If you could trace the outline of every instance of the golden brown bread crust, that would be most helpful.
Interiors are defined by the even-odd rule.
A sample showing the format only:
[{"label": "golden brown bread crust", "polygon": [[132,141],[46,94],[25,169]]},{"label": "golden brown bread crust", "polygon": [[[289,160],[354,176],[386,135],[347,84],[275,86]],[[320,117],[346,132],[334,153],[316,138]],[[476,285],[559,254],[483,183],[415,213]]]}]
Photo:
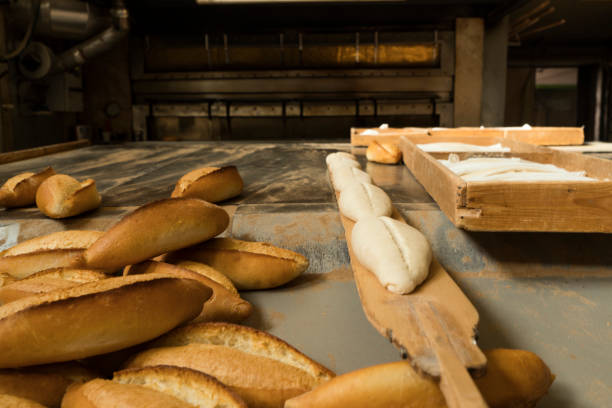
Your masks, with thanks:
[{"label": "golden brown bread crust", "polygon": [[237,288],[241,290],[266,289],[282,285],[294,279],[308,268],[309,263],[307,258],[300,254],[286,249],[276,247],[267,243],[242,241],[230,238],[215,238],[198,245],[180,250],[168,255],[167,260],[172,263],[187,260],[200,262],[215,268],[230,278]]},{"label": "golden brown bread crust", "polygon": [[21,174],[13,177],[6,181],[4,185],[0,189],[0,207],[5,207],[9,208],[14,207],[21,207],[31,205],[35,203],[36,192],[41,183],[51,176],[55,174],[54,170],[50,166],[37,174],[30,172]]},{"label": "golden brown bread crust", "polygon": [[182,367],[170,366],[154,366],[137,369],[127,369],[114,373],[113,381],[123,384],[137,385],[152,389],[172,396],[198,407],[246,408],[247,406],[242,399],[223,384],[213,377],[201,372]]},{"label": "golden brown bread crust", "polygon": [[21,298],[60,289],[76,286],[85,283],[104,279],[108,277],[104,272],[93,270],[62,268],[58,268],[40,272],[23,279],[4,286],[0,287],[0,304],[5,304]]},{"label": "golden brown bread crust", "polygon": [[129,274],[152,273],[166,273],[178,277],[197,280],[211,288],[213,292],[211,297],[205,302],[202,310],[199,316],[195,318],[192,322],[222,321],[231,322],[240,322],[249,316],[252,310],[251,304],[242,298],[236,293],[231,292],[221,285],[205,276],[193,271],[162,262],[147,261],[140,264],[134,265],[129,269]]},{"label": "golden brown bread crust", "polygon": [[85,230],[65,230],[38,237],[22,242],[0,253],[3,256],[12,256],[46,250],[67,249],[86,249],[105,233],[101,231]]},{"label": "golden brown bread crust", "polygon": [[7,285],[16,281],[17,279],[10,275],[6,273],[0,273],[0,288],[1,288]]},{"label": "golden brown bread crust", "polygon": [[394,144],[380,143],[376,141],[372,141],[368,147],[366,152],[366,156],[369,161],[386,164],[396,164],[401,160],[402,156],[401,150]]},{"label": "golden brown bread crust", "polygon": [[283,341],[267,333],[247,327],[224,323],[201,323],[178,328],[152,343],[154,348],[141,352],[128,361],[127,367],[140,367],[163,364],[170,364],[182,366],[204,372],[217,378],[236,392],[251,407],[282,407],[285,400],[300,394],[333,377],[332,372],[301,353]]},{"label": "golden brown bread crust", "polygon": [[0,370],[0,394],[8,394],[28,399],[36,402],[50,408],[59,407],[63,396],[68,386],[75,382],[85,382],[97,376],[94,373],[74,362],[69,363],[55,364],[31,367],[20,369],[4,369]]},{"label": "golden brown bread crust", "polygon": [[100,206],[101,198],[98,193],[93,179],[88,179],[83,182],[79,182],[75,179],[67,175],[59,174],[50,177],[41,184],[36,193],[36,204],[40,211],[51,218],[64,218],[74,216],[94,209]]},{"label": "golden brown bread crust", "polygon": [[186,174],[179,179],[171,196],[174,197],[188,197],[199,198],[211,202],[219,202],[237,196],[242,192],[243,182],[235,166],[221,167],[223,168],[211,167],[207,167],[194,170]]},{"label": "golden brown bread crust", "polygon": [[192,324],[177,328],[151,343],[153,347],[166,347],[181,346],[191,344],[208,344],[232,347],[251,354],[274,359],[304,371],[313,377],[317,384],[324,382],[335,376],[333,372],[310,358],[281,339],[266,332],[246,326],[219,322]]},{"label": "golden brown bread crust", "polygon": [[554,377],[545,363],[535,354],[526,350],[504,349],[492,349],[484,352],[487,358],[487,372],[485,376],[474,380],[490,408],[527,408],[534,407],[539,399],[545,395],[554,381]]},{"label": "golden brown bread crust", "polygon": [[58,249],[56,250],[42,250],[30,253],[12,256],[0,257],[0,272],[9,274],[15,278],[22,279],[39,272],[51,269],[67,267],[68,268],[80,268],[84,266],[83,254],[85,249]]},{"label": "golden brown bread crust", "polygon": [[207,265],[198,262],[188,261],[182,261],[178,263],[177,262],[176,266],[193,271],[205,276],[210,279],[218,283],[234,294],[238,294],[238,291],[230,279],[220,272],[213,268]]},{"label": "golden brown bread crust", "polygon": [[0,394],[0,406],[4,408],[45,408],[45,406],[38,403],[34,401],[19,397],[11,395]]},{"label": "golden brown bread crust", "polygon": [[[359,408],[406,407],[435,408],[445,408],[446,403],[437,383],[430,378],[418,375],[408,362],[399,361],[360,369],[337,377],[311,391],[287,401],[284,408],[301,408],[305,407],[336,408],[346,407]],[[486,375],[474,380],[489,408],[525,408],[534,407],[536,402],[546,393],[554,378],[547,367],[537,355],[523,350],[495,349],[484,352],[488,362]]]},{"label": "golden brown bread crust", "polygon": [[176,198],[157,201],[143,206],[122,218],[119,222],[112,227],[84,253],[87,267],[98,269],[114,269],[141,262],[161,254],[198,243],[213,237],[224,231],[229,223],[229,216],[222,208],[202,200],[191,198]]},{"label": "golden brown bread crust", "polygon": [[194,408],[194,406],[169,395],[142,386],[122,384],[112,381],[100,379],[95,379],[83,384],[74,384],[68,388],[62,402],[62,408],[101,408],[110,407],[133,408]]},{"label": "golden brown bread crust", "polygon": [[211,295],[211,289],[194,280],[177,278],[163,274],[149,274],[107,279],[20,299],[0,307],[0,364],[2,369],[73,360],[114,351],[150,340],[195,317],[200,313],[203,304]]}]

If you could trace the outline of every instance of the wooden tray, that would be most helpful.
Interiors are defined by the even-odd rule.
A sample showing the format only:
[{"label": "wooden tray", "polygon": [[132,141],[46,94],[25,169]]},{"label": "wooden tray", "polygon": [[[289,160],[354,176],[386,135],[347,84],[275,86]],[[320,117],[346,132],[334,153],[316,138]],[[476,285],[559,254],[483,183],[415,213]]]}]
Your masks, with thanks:
[{"label": "wooden tray", "polygon": [[351,128],[351,144],[358,146],[367,146],[373,141],[399,144],[402,136],[410,138],[424,136],[430,136],[451,137],[451,141],[465,140],[472,137],[491,137],[508,139],[536,145],[582,145],[584,141],[584,132],[582,127],[534,127],[530,129],[514,128],[469,128],[390,128],[384,129],[372,128],[380,133],[376,135],[362,135],[366,128]]},{"label": "wooden tray", "polygon": [[[416,178],[438,204],[440,208],[457,227],[475,231],[543,231],[566,232],[612,232],[612,162],[580,154],[549,149],[507,139],[482,137],[457,140],[451,136],[421,136],[417,137],[403,137],[400,144],[405,164]],[[593,182],[551,181],[533,182],[517,181],[490,181],[466,182],[436,160],[447,159],[449,152],[426,153],[415,145],[422,143],[446,142],[451,139],[456,142],[484,145],[499,143],[512,150],[508,153],[459,153],[461,159],[473,156],[494,156],[517,157],[537,162],[553,164],[571,171],[585,170],[589,176],[601,179]]]}]

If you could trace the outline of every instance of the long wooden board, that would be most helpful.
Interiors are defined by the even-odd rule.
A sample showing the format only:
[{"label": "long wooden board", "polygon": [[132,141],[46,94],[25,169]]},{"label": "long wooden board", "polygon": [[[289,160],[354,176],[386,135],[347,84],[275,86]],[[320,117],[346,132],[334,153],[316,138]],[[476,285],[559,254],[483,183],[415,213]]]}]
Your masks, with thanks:
[{"label": "long wooden board", "polygon": [[[341,214],[354,277],[365,315],[376,330],[391,341],[401,352],[403,357],[410,359],[413,365],[429,375],[440,378],[440,386],[450,407],[485,407],[486,405],[466,370],[470,369],[477,374],[481,373],[486,364],[486,358],[475,342],[476,327],[479,319],[478,312],[442,266],[434,259],[430,267],[430,272],[426,281],[410,294],[400,295],[387,291],[379,282],[372,272],[360,264],[353,252],[351,239],[354,222]],[[406,222],[395,208],[391,217],[401,222]]]},{"label": "long wooden board", "polygon": [[455,141],[468,140],[472,137],[490,137],[503,138],[536,145],[582,145],[584,141],[584,130],[580,127],[534,127],[527,129],[510,127],[504,128],[489,128],[468,127],[464,128],[391,128],[383,129],[373,128],[379,133],[374,135],[364,134],[367,128],[351,128],[351,145],[367,146],[373,141],[399,144],[402,136],[409,138],[426,135],[430,136],[449,137]]},{"label": "long wooden board", "polygon": [[[612,162],[576,153],[558,151],[506,139],[492,138],[475,144],[498,143],[510,148],[512,152],[502,155],[518,157],[533,161],[552,164],[571,171],[586,171],[588,176],[598,178],[597,181],[574,182],[570,181],[490,181],[466,182],[440,163],[437,159],[448,157],[448,152],[427,153],[417,147],[411,138],[404,137],[400,143],[405,164],[416,178],[438,204],[440,208],[457,227],[475,231],[516,231],[591,232],[612,233]],[[448,137],[432,137],[431,142],[447,141]]]},{"label": "long wooden board", "polygon": [[91,144],[89,140],[79,140],[75,141],[50,145],[4,153],[0,153],[0,164],[3,164],[28,159],[65,151],[71,150],[87,146]]}]

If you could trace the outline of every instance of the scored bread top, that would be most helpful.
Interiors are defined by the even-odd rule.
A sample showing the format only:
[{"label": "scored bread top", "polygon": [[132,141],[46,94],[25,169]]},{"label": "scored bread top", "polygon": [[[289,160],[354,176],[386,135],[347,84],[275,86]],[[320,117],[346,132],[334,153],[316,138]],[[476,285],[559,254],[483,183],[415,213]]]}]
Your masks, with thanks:
[{"label": "scored bread top", "polygon": [[263,242],[256,242],[244,241],[231,238],[214,238],[203,243],[200,245],[204,248],[253,253],[292,261],[299,265],[308,265],[308,261],[307,258],[300,254],[290,250],[274,246],[271,244]]},{"label": "scored bread top", "polygon": [[25,172],[27,173],[22,173],[12,177],[7,180],[2,187],[2,189],[8,190],[10,191],[14,191],[17,185],[23,181],[34,175],[36,173],[30,172]]},{"label": "scored bread top", "polygon": [[219,322],[209,322],[184,326],[173,330],[155,341],[151,346],[156,347],[164,347],[181,346],[191,344],[208,344],[235,348],[243,352],[276,360],[304,371],[314,378],[317,383],[324,382],[335,376],[333,372],[310,358],[282,340],[268,333],[245,326]]},{"label": "scored bread top", "polygon": [[208,278],[214,281],[222,286],[234,294],[238,294],[238,292],[232,281],[228,278],[222,273],[215,269],[209,266],[199,262],[187,261],[182,261],[178,263],[177,262],[176,266],[182,268],[195,272]]},{"label": "scored bread top", "polygon": [[204,167],[189,172],[181,177],[177,183],[174,194],[182,194],[186,189],[190,185],[194,182],[200,179],[213,173],[221,171],[226,168],[212,167]]},{"label": "scored bread top", "polygon": [[247,408],[243,400],[215,378],[202,372],[183,367],[161,365],[157,366],[122,370],[114,373],[113,381],[123,384],[137,385],[152,389],[172,396],[200,408],[213,407],[234,408]]},{"label": "scored bread top", "polygon": [[38,251],[62,249],[85,249],[90,246],[103,235],[103,231],[83,230],[65,230],[38,237],[22,242],[8,249],[1,253],[2,256],[14,256]]},{"label": "scored bread top", "polygon": [[6,305],[0,306],[0,321],[5,318],[28,309],[43,305],[79,297],[86,296],[109,291],[131,285],[162,279],[179,279],[169,274],[152,273],[143,275],[132,275],[124,277],[110,278],[81,285],[21,299],[17,300]]}]

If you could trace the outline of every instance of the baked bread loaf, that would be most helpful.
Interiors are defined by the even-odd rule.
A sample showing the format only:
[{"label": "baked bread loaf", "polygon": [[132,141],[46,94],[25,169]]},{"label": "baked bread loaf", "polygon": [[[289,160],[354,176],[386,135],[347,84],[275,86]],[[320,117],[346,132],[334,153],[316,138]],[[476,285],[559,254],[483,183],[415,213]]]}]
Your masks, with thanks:
[{"label": "baked bread loaf", "polygon": [[176,264],[176,266],[193,271],[210,279],[211,279],[221,285],[226,289],[234,294],[238,294],[238,291],[230,279],[225,276],[224,274],[209,266],[199,262],[187,261],[181,261]]},{"label": "baked bread loaf", "polygon": [[20,174],[13,177],[6,181],[0,189],[0,207],[21,207],[35,204],[36,192],[41,183],[51,176],[55,174],[54,170],[50,166],[38,173],[29,172]]},{"label": "baked bread loaf", "polygon": [[510,349],[493,349],[484,352],[487,358],[487,375],[474,380],[485,400],[490,408],[534,407],[539,399],[547,393],[555,378],[546,364],[536,354],[526,350]]},{"label": "baked bread loaf", "polygon": [[240,297],[238,293],[227,289],[222,285],[202,274],[198,272],[169,264],[161,262],[148,261],[140,264],[134,265],[129,270],[129,274],[150,273],[163,273],[182,278],[197,280],[212,289],[212,295],[204,304],[200,314],[193,321],[193,323],[211,321],[240,322],[248,317],[252,311],[252,307],[250,303]]},{"label": "baked bread loaf", "polygon": [[312,360],[283,341],[271,335],[248,327],[222,323],[204,323],[178,328],[157,340],[151,345],[155,347],[134,356],[126,366],[136,368],[164,364],[170,364],[186,367],[206,373],[215,377],[241,396],[249,407],[282,407],[285,400],[302,393],[332,378],[334,373]]},{"label": "baked bread loaf", "polygon": [[139,369],[131,369],[115,372],[112,381],[97,379],[89,383],[78,385],[70,388],[63,401],[63,408],[98,407],[173,407],[201,407],[246,408],[246,404],[235,394],[216,379],[198,371],[172,366],[158,366]]},{"label": "baked bread loaf", "polygon": [[36,192],[36,204],[40,211],[50,218],[62,218],[71,217],[94,209],[99,207],[101,202],[101,198],[96,188],[95,181],[90,179],[80,182],[70,176],[61,174],[57,174],[48,178],[41,184]]},{"label": "baked bread loaf", "polygon": [[178,278],[165,274],[147,274],[106,279],[48,293],[26,297],[0,307],[0,363],[0,368],[11,368],[73,360],[114,351],[150,340],[195,317],[201,312],[203,303],[210,297],[212,290],[195,280]]},{"label": "baked bread loaf", "polygon": [[17,279],[8,274],[4,273],[0,273],[0,288],[16,281]]},{"label": "baked bread loaf", "polygon": [[388,217],[366,217],[357,222],[352,231],[351,239],[353,251],[358,261],[375,275],[381,284],[389,291],[400,294],[409,293],[427,278],[432,258],[432,252],[429,243],[423,234],[411,226]]},{"label": "baked bread loaf", "polygon": [[235,166],[220,167],[207,167],[194,170],[186,174],[179,179],[171,196],[174,197],[188,197],[197,198],[211,202],[220,202],[239,195],[242,191],[243,185],[243,181]]},{"label": "baked bread loaf", "polygon": [[294,279],[307,269],[309,265],[308,259],[302,255],[287,249],[279,248],[267,243],[242,241],[230,238],[215,238],[192,247],[183,249],[169,254],[167,258],[168,262],[174,263],[184,260],[188,260],[200,262],[210,266],[228,276],[239,290],[255,290],[273,288],[284,284]]},{"label": "baked bread loaf", "polygon": [[360,182],[351,185],[342,191],[338,200],[338,205],[341,213],[346,217],[354,221],[358,221],[367,217],[390,216],[393,208],[391,201],[387,194],[380,188],[372,184]]},{"label": "baked bread loaf", "polygon": [[214,237],[225,230],[229,223],[229,216],[222,208],[203,200],[192,198],[176,198],[161,200],[144,205],[121,219],[118,223],[113,226],[84,253],[85,263],[89,268],[102,269],[113,269],[138,263],[161,254],[198,243]]},{"label": "baked bread loaf", "polygon": [[18,244],[0,253],[0,273],[5,273],[17,278],[21,279],[41,271],[57,268],[68,267],[78,268],[84,265],[83,252],[95,241],[102,236],[103,232],[97,231],[88,231],[71,230],[62,231],[31,239]]},{"label": "baked bread loaf", "polygon": [[46,408],[46,407],[34,401],[19,397],[4,394],[0,394],[0,406],[4,408]]},{"label": "baked bread loaf", "polygon": [[100,280],[108,277],[104,272],[93,270],[62,268],[57,268],[40,272],[4,286],[0,287],[0,304],[5,304],[25,297],[80,285],[81,284]]},{"label": "baked bread loaf", "polygon": [[75,382],[84,382],[97,377],[93,372],[74,362],[54,364],[17,369],[4,369],[0,370],[0,394],[7,394],[31,400],[50,408],[59,408],[61,403],[62,398],[68,386]]},{"label": "baked bread loaf", "polygon": [[[328,408],[350,407],[355,408],[415,407],[426,408],[443,408],[447,406],[444,397],[437,384],[433,379],[417,374],[408,362],[400,361],[360,369],[337,377],[311,391],[289,400],[285,403],[285,408],[303,408],[307,407]],[[501,408],[534,407],[536,402],[546,393],[554,379],[548,368],[536,354],[522,350],[496,349],[485,352],[488,363],[486,376],[474,380],[488,406],[492,408]]]},{"label": "baked bread loaf", "polygon": [[402,153],[398,146],[394,144],[386,143],[380,143],[376,141],[372,141],[368,147],[366,152],[366,156],[369,161],[386,164],[396,164],[400,161],[402,157]]}]

